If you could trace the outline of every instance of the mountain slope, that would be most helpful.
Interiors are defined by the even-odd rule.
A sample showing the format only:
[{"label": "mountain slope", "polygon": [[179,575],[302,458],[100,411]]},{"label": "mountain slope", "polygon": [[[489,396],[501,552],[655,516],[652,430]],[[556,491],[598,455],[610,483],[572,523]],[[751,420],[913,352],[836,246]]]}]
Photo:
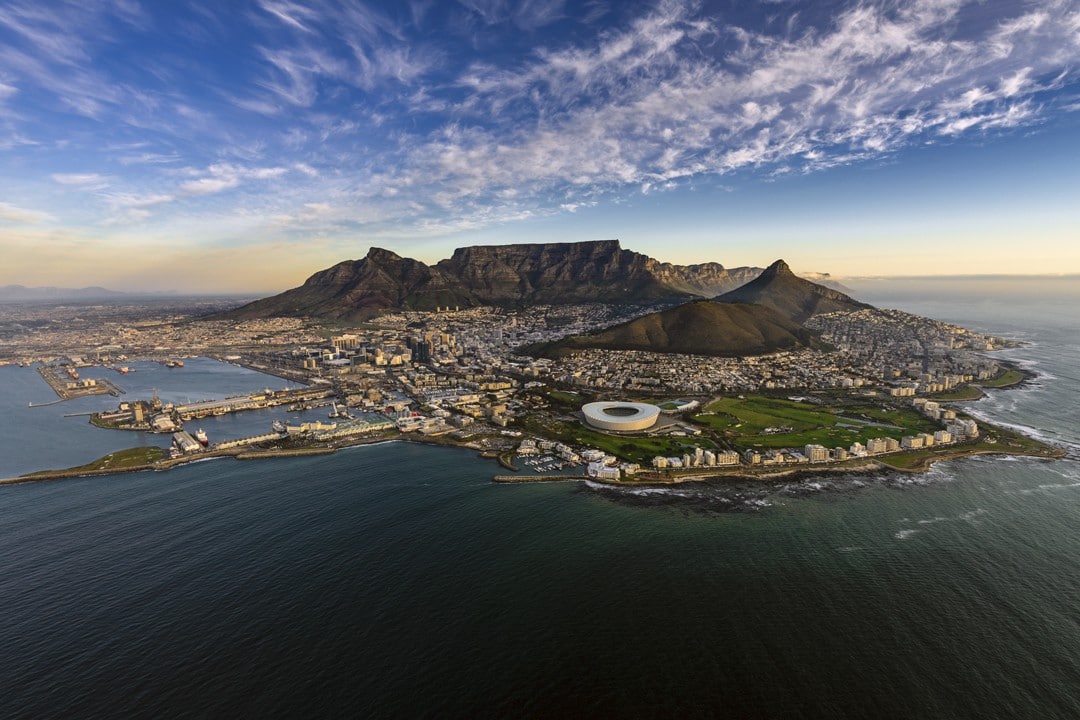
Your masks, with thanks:
[{"label": "mountain slope", "polygon": [[371,248],[366,257],[360,260],[343,262],[313,275],[301,286],[272,297],[261,299],[221,315],[237,319],[285,316],[308,316],[334,320],[353,320],[371,316],[388,308],[434,309],[438,305],[473,305],[471,296],[458,288],[451,278],[422,263],[379,248]]},{"label": "mountain slope", "polygon": [[595,242],[476,246],[457,249],[451,257],[432,266],[374,247],[363,260],[345,261],[311,276],[302,286],[243,306],[217,317],[238,319],[284,316],[305,316],[342,321],[364,319],[388,309],[434,310],[438,307],[492,305],[514,308],[537,304],[677,302],[704,296],[735,287],[761,272],[755,268],[726,269],[717,263],[683,266],[661,263],[640,253],[622,249],[617,240]]},{"label": "mountain slope", "polygon": [[715,356],[735,356],[758,355],[776,351],[811,346],[814,342],[814,334],[771,309],[763,306],[699,300],[645,316],[587,335],[574,336],[528,349],[533,354],[544,357],[557,357],[586,348],[614,350],[640,350],[664,353],[695,354]]},{"label": "mountain slope", "polygon": [[813,315],[841,311],[851,311],[872,308],[842,293],[796,276],[783,260],[777,260],[756,278],[740,287],[716,297],[716,301],[724,303],[751,303],[771,308],[795,323],[801,323]]}]

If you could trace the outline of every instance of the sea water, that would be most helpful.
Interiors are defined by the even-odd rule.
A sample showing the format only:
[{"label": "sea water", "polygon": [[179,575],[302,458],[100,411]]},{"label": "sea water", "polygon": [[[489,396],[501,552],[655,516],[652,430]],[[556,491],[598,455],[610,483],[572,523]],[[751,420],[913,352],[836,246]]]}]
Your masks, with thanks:
[{"label": "sea water", "polygon": [[[1070,451],[1064,461],[981,457],[941,463],[929,474],[810,479],[796,482],[615,490],[583,484],[503,486],[489,481],[499,468],[467,451],[390,442],[313,458],[243,462],[220,460],[153,472],[0,487],[0,714],[6,717],[352,716],[361,717],[764,717],[1072,718],[1080,716],[1080,387],[1076,318],[1053,304],[919,301],[904,308],[1033,343],[1005,354],[1040,373],[1022,388],[998,391],[969,407],[989,419],[1037,431]],[[8,454],[52,447],[25,439]]]}]

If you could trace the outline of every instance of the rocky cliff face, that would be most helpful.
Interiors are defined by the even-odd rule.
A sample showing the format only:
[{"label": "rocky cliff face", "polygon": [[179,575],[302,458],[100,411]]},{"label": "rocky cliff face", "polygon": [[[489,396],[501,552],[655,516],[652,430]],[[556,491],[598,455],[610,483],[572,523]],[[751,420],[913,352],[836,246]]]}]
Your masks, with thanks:
[{"label": "rocky cliff face", "polygon": [[713,297],[741,286],[757,277],[761,272],[761,268],[749,267],[726,268],[719,263],[707,263],[684,266],[663,263],[650,259],[650,270],[663,283],[701,297]]},{"label": "rocky cliff face", "polygon": [[314,274],[300,287],[231,311],[225,317],[242,318],[282,316],[307,316],[338,320],[362,319],[389,309],[433,310],[437,307],[490,305],[516,307],[538,304],[609,303],[636,303],[666,300],[678,301],[711,296],[738,285],[761,272],[755,268],[726,269],[715,263],[685,266],[662,263],[639,253],[622,249],[617,239],[597,242],[475,246],[457,249],[451,257],[432,266],[374,247],[364,259],[344,262]]},{"label": "rocky cliff face", "polygon": [[692,294],[667,285],[649,269],[656,262],[642,254],[622,249],[617,240],[591,242],[467,247],[456,250],[450,259],[438,263],[437,268],[458,279],[459,285],[491,304],[539,304],[593,302],[647,301]]}]

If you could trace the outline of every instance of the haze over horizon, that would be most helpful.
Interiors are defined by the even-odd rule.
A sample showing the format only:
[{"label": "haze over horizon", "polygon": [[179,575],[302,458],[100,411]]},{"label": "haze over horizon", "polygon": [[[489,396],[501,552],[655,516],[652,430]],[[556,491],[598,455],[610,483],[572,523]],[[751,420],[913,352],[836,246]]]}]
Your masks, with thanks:
[{"label": "haze over horizon", "polygon": [[300,284],[311,273],[380,246],[433,264],[463,245],[620,239],[623,247],[670,262],[765,266],[781,256],[798,272],[817,271],[840,277],[1080,273],[1080,91],[1080,10],[1065,0],[900,0],[889,2],[766,0],[754,3],[681,0],[570,3],[563,0],[355,3],[255,0],[216,6],[193,2],[38,3],[16,0],[0,6],[0,285],[269,293]]}]

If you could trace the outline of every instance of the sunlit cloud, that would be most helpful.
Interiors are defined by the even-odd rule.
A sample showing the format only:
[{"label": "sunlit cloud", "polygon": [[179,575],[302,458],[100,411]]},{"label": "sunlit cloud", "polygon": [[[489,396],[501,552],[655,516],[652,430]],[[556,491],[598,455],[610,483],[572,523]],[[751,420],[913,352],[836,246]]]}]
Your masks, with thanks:
[{"label": "sunlit cloud", "polygon": [[263,241],[340,232],[360,239],[437,237],[592,213],[631,204],[680,197],[703,185],[730,190],[856,166],[900,162],[911,149],[993,141],[1036,131],[1076,111],[1080,42],[1080,9],[1063,0],[987,4],[976,0],[850,0],[828,12],[809,2],[749,4],[736,13],[707,0],[643,0],[638,3],[482,0],[390,4],[256,0],[242,6],[177,3],[47,3],[13,0],[0,7],[0,158],[8,172],[0,181],[7,223],[57,219],[72,228],[136,228],[147,237],[164,237],[180,225],[211,242]]},{"label": "sunlit cloud", "polygon": [[97,173],[55,173],[50,176],[54,182],[62,185],[74,187],[86,190],[94,190],[103,188],[108,186],[109,182],[108,178]]},{"label": "sunlit cloud", "polygon": [[183,192],[192,195],[201,195],[215,193],[234,188],[249,180],[268,180],[280,177],[288,171],[281,167],[248,168],[230,164],[215,164],[208,167],[205,172],[205,176],[182,183],[180,187]]},{"label": "sunlit cloud", "polygon": [[0,202],[0,221],[28,224],[36,224],[51,219],[50,214],[43,212],[21,208],[4,202]]}]

